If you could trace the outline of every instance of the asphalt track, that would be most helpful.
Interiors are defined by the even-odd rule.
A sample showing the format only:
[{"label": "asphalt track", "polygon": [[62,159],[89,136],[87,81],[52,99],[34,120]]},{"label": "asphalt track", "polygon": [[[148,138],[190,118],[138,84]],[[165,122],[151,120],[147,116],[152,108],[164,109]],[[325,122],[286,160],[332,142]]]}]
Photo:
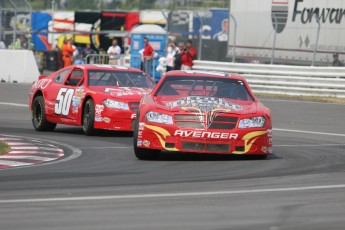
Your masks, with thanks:
[{"label": "asphalt track", "polygon": [[[291,229],[338,229],[345,229],[345,105],[262,98],[262,101],[273,111],[273,135],[274,155],[267,160],[257,160],[245,157],[229,157],[167,154],[156,161],[139,161],[133,155],[131,133],[112,132],[93,137],[84,136],[81,128],[58,125],[55,132],[35,132],[31,124],[30,113],[25,105],[27,100],[28,85],[1,83],[0,88],[0,133],[40,139],[54,143],[64,149],[67,159],[61,162],[33,167],[21,168],[0,171],[0,230],[15,229],[37,230],[56,229],[76,230],[113,229],[174,229],[215,229],[219,230],[234,229],[265,229],[270,230]],[[72,157],[80,151],[80,157]]]}]

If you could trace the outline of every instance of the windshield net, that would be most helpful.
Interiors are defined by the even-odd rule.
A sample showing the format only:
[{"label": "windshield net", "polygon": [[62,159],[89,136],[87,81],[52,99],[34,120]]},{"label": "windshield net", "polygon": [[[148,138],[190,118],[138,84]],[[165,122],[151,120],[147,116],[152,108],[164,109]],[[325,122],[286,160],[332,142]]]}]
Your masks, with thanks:
[{"label": "windshield net", "polygon": [[253,99],[249,93],[243,81],[231,79],[208,77],[182,77],[167,77],[156,93],[157,96],[205,96],[212,97],[233,99],[247,101],[253,101]]},{"label": "windshield net", "polygon": [[91,86],[106,86],[129,87],[136,87],[149,88],[153,88],[155,85],[151,79],[143,73],[137,72],[123,72],[107,70],[89,70],[88,73],[88,85]]}]

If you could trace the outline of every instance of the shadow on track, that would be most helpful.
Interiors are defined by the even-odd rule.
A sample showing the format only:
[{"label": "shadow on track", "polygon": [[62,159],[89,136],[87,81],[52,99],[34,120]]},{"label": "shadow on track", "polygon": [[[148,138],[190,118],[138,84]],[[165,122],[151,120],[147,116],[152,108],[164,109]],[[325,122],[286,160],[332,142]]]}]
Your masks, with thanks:
[{"label": "shadow on track", "polygon": [[[133,132],[127,131],[120,131],[102,130],[97,130],[96,134],[93,136],[102,137],[131,137],[133,136]],[[69,126],[67,127],[58,127],[53,131],[52,132],[58,133],[62,133],[80,135],[86,135],[81,127],[74,127]]]},{"label": "shadow on track", "polygon": [[274,154],[271,155],[266,158],[260,155],[244,155],[222,154],[210,154],[186,153],[180,152],[180,153],[164,151],[165,152],[162,152],[158,159],[152,161],[248,161],[252,160],[257,161],[263,161],[280,159],[282,159]]}]

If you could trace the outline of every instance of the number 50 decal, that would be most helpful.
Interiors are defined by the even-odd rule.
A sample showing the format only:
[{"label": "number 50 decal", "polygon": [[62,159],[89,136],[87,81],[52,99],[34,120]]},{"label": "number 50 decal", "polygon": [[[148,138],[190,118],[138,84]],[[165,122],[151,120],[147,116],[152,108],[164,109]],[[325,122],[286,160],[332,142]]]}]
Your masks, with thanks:
[{"label": "number 50 decal", "polygon": [[57,96],[55,106],[55,113],[57,114],[61,114],[67,116],[69,113],[71,103],[74,92],[74,89],[62,88],[61,88]]}]

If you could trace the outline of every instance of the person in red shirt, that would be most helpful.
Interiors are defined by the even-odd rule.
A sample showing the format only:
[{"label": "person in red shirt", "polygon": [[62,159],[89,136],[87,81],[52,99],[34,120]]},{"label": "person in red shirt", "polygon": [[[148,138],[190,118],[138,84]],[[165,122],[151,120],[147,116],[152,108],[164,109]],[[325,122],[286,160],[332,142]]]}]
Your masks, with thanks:
[{"label": "person in red shirt", "polygon": [[144,43],[143,60],[144,60],[143,67],[143,71],[144,71],[149,74],[150,74],[150,68],[152,64],[152,59],[154,55],[154,51],[152,47],[149,43],[149,41],[147,37],[144,38]]},{"label": "person in red shirt", "polygon": [[191,40],[188,40],[186,44],[186,47],[182,55],[181,60],[181,70],[191,70],[193,65],[193,61],[196,57],[196,55],[197,53],[195,48],[193,47],[192,42]]}]

